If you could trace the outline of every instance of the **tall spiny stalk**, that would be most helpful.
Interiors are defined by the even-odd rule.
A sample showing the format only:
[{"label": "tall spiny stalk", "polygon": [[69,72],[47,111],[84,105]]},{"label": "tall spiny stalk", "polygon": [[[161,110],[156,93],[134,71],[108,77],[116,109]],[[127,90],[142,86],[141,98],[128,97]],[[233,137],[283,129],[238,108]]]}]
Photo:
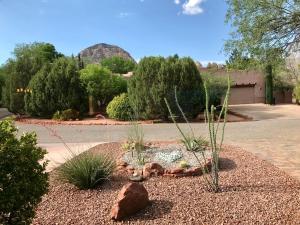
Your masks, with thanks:
[{"label": "tall spiny stalk", "polygon": [[[227,119],[228,103],[230,92],[230,80],[228,75],[228,85],[222,108],[219,114],[217,121],[215,123],[215,106],[211,105],[210,111],[209,108],[209,96],[206,84],[204,82],[204,87],[206,100],[205,121],[208,125],[208,129],[210,141],[211,157],[211,173],[209,173],[207,167],[204,165],[207,165],[207,160],[203,149],[201,145],[195,137],[194,132],[179,103],[177,97],[176,86],[175,89],[175,98],[176,104],[181,114],[191,130],[191,134],[186,134],[180,127],[176,121],[166,98],[164,99],[166,104],[172,120],[179,131],[183,138],[183,142],[187,150],[192,152],[202,169],[206,183],[212,191],[217,192],[219,191],[219,155],[224,139],[225,128]],[[217,144],[217,140],[222,114],[224,118],[223,124],[221,132],[221,139],[219,145]],[[195,152],[200,150],[202,158],[204,163],[203,164]]]},{"label": "tall spiny stalk", "polygon": [[[166,104],[172,120],[175,125],[183,138],[182,142],[184,145],[187,151],[192,152],[192,153],[196,159],[199,164],[203,174],[206,175],[211,176],[208,172],[207,168],[206,166],[208,161],[206,159],[203,146],[202,146],[201,142],[198,141],[194,134],[194,132],[180,105],[179,104],[177,97],[177,91],[176,86],[174,92],[176,104],[178,108],[184,119],[189,126],[191,132],[190,134],[186,134],[180,127],[177,122],[176,123],[175,117],[168,102],[166,98],[164,98]],[[209,189],[211,189],[212,185],[211,183],[212,177],[208,178],[205,176],[203,176],[205,182]],[[201,162],[201,161],[197,155],[196,152],[200,152],[204,162]]]},{"label": "tall spiny stalk", "polygon": [[[212,176],[212,184],[213,184],[212,188],[214,192],[218,192],[219,190],[219,152],[221,151],[223,142],[224,140],[224,136],[225,128],[227,120],[228,105],[228,101],[230,93],[230,80],[228,76],[228,85],[222,108],[218,117],[217,124],[216,126],[215,123],[215,108],[212,104],[211,109],[209,113],[209,99],[208,92],[206,84],[204,84],[204,88],[206,96],[206,121],[208,122],[209,134],[211,146],[211,150],[212,162],[211,160],[212,168],[211,174]],[[223,126],[222,128],[221,139],[218,147],[217,142],[217,137],[222,116],[223,114],[224,116]]]}]

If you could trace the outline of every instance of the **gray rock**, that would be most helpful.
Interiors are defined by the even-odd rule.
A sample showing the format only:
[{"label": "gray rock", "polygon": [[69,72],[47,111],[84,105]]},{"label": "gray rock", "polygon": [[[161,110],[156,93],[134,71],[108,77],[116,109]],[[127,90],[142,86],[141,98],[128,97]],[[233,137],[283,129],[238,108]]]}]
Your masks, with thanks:
[{"label": "gray rock", "polygon": [[106,44],[104,43],[99,43],[101,44],[96,44],[87,48],[83,50],[79,53],[81,57],[84,61],[88,61],[90,63],[100,63],[102,59],[109,58],[115,56],[119,56],[130,60],[135,61],[128,52],[121,48],[117,46],[113,45]]}]

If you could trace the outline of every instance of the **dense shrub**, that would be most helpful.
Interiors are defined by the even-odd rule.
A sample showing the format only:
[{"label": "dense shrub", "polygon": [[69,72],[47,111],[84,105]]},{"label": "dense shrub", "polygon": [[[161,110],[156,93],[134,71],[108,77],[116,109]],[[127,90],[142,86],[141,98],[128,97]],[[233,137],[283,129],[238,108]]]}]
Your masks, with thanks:
[{"label": "dense shrub", "polygon": [[58,111],[54,113],[53,118],[55,120],[66,121],[79,119],[80,117],[80,113],[76,110],[70,109],[69,109],[62,111]]},{"label": "dense shrub", "polygon": [[133,114],[133,110],[129,102],[128,94],[124,93],[120,95],[115,97],[114,98],[108,105],[106,109],[107,115],[108,113],[109,118],[121,120],[128,120],[132,119]]},{"label": "dense shrub", "polygon": [[127,91],[127,83],[125,79],[120,76],[112,74],[112,72],[106,68],[94,64],[90,64],[80,71],[80,77],[89,95],[93,97],[96,101],[99,101],[102,105],[106,106],[114,97],[122,93]]},{"label": "dense shrub", "polygon": [[175,108],[174,89],[177,86],[178,99],[184,111],[188,117],[195,117],[200,111],[204,109],[203,102],[203,87],[202,80],[196,65],[191,58],[178,58],[178,56],[166,58],[158,57],[147,57],[141,60],[138,65],[137,68],[129,82],[128,91],[130,102],[134,109],[139,115],[139,117],[144,119],[163,118],[168,118],[168,111],[163,99],[166,97],[175,113],[178,114],[177,106]]},{"label": "dense shrub", "polygon": [[90,152],[85,152],[69,160],[61,166],[58,170],[59,177],[62,181],[72,183],[80,189],[89,189],[94,188],[101,184],[109,178],[112,174],[115,168],[115,161],[107,155],[99,154],[94,154]]},{"label": "dense shrub", "polygon": [[116,56],[112,56],[114,57],[107,58],[102,60],[100,64],[102,66],[107,68],[114,73],[121,74],[125,74],[131,71],[133,71],[136,65],[136,63],[132,60],[126,59],[122,57]]},{"label": "dense shrub", "polygon": [[82,103],[85,102],[85,93],[80,81],[79,74],[77,70],[76,62],[74,60],[62,57],[54,61],[53,64],[47,64],[34,76],[30,82],[29,87],[31,90],[31,92],[25,94],[26,112],[33,116],[50,117],[57,111],[61,111],[67,109],[74,109],[78,111],[83,111]]},{"label": "dense shrub", "polygon": [[[13,53],[14,58],[9,60],[4,66],[5,73],[7,78],[6,83],[4,90],[4,102],[5,106],[9,108],[10,111],[17,113],[24,113],[25,111],[24,95],[28,85],[32,77],[43,67],[45,63],[51,63],[57,58],[61,56],[55,49],[53,45],[46,43],[35,43],[31,44],[27,44],[17,45]],[[18,89],[23,91],[16,92]]]},{"label": "dense shrub", "polygon": [[11,121],[5,120],[0,122],[0,224],[9,224],[13,225],[22,224],[30,224],[31,220],[34,216],[34,212],[36,205],[40,202],[42,195],[46,193],[48,186],[48,176],[45,172],[46,163],[39,163],[44,157],[46,151],[37,146],[36,134],[25,134],[19,138],[16,137],[17,133],[17,130]]},{"label": "dense shrub", "polygon": [[212,105],[217,106],[221,104],[222,98],[223,97],[225,96],[227,88],[227,77],[225,76],[223,77],[217,76],[213,74],[201,74],[201,76],[203,80],[206,84],[209,97],[209,105]]}]

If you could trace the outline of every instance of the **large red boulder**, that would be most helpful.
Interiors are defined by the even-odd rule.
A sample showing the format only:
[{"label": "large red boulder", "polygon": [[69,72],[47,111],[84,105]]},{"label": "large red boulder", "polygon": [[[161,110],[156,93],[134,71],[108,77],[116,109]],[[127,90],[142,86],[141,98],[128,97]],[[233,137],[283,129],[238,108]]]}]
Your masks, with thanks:
[{"label": "large red boulder", "polygon": [[111,218],[115,220],[121,220],[126,217],[134,214],[139,211],[143,209],[149,204],[149,200],[148,193],[144,186],[142,184],[136,183],[130,183],[123,186],[118,196],[118,198],[116,204],[112,207],[111,214]]}]

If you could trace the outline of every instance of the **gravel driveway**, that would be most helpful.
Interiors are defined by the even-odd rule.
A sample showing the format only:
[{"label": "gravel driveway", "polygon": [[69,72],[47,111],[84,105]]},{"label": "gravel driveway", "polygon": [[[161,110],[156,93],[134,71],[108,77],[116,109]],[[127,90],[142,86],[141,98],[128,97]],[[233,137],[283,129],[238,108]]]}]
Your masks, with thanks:
[{"label": "gravel driveway", "polygon": [[[245,113],[247,111],[249,116],[255,116],[256,121],[228,123],[226,132],[225,143],[239,146],[253,153],[263,159],[265,159],[294,176],[300,179],[300,107],[294,105],[272,106],[267,106],[260,104],[255,105],[235,106],[233,110]],[[68,143],[87,143],[119,141],[125,140],[128,126],[119,125],[113,126],[61,126],[58,125],[50,127]],[[152,125],[143,125],[146,140],[176,140],[181,137],[173,124],[154,124]],[[36,131],[38,135],[38,140],[40,144],[53,143],[60,143],[60,140],[55,136],[46,128],[40,125],[29,125],[17,123],[21,132],[28,131]],[[207,130],[205,124],[191,124],[198,135],[207,135]],[[188,127],[183,124],[182,127]]]}]

